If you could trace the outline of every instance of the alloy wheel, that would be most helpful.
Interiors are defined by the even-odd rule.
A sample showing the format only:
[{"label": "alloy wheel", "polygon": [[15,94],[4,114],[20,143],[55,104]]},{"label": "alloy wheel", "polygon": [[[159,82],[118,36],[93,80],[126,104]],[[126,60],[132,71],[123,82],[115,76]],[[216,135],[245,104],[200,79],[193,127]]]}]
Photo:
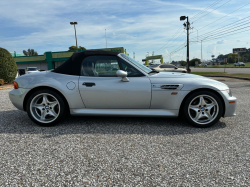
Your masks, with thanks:
[{"label": "alloy wheel", "polygon": [[218,116],[219,108],[218,104],[214,98],[208,95],[201,95],[197,96],[193,99],[191,101],[188,108],[188,113],[190,118],[196,123],[201,125],[205,125],[211,122]]},{"label": "alloy wheel", "polygon": [[42,123],[50,123],[57,119],[60,113],[60,105],[57,99],[53,95],[46,93],[42,93],[37,95],[32,99],[32,100],[30,104],[30,111],[32,116],[38,121]]}]

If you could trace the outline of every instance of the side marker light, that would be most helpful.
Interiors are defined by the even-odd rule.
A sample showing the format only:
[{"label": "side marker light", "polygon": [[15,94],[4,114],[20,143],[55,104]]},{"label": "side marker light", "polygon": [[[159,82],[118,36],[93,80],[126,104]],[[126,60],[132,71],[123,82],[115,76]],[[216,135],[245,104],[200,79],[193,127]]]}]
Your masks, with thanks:
[{"label": "side marker light", "polygon": [[14,81],[14,89],[18,89],[19,88],[18,83]]}]

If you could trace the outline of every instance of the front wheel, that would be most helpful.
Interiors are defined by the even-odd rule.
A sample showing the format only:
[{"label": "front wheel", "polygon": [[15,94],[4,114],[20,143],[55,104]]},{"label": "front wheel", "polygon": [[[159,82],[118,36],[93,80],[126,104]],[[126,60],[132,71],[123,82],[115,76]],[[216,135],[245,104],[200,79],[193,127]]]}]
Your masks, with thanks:
[{"label": "front wheel", "polygon": [[192,125],[196,127],[200,127],[202,128],[211,126],[218,122],[222,115],[223,111],[223,105],[221,99],[214,93],[210,91],[199,91],[190,95],[187,99],[184,104],[183,111],[183,113],[188,122]]},{"label": "front wheel", "polygon": [[51,90],[39,90],[32,94],[28,100],[27,104],[26,106],[28,115],[32,121],[41,126],[52,126],[56,124],[61,121],[64,117],[66,113],[66,107],[64,102],[61,96],[55,92]]}]

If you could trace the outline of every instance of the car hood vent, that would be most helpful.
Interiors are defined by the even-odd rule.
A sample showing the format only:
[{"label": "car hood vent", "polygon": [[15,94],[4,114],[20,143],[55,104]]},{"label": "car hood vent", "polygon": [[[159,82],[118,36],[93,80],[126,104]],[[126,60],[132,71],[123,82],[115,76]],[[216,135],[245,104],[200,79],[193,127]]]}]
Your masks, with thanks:
[{"label": "car hood vent", "polygon": [[172,89],[170,90],[176,89],[180,86],[178,85],[163,85],[162,84],[161,89]]}]

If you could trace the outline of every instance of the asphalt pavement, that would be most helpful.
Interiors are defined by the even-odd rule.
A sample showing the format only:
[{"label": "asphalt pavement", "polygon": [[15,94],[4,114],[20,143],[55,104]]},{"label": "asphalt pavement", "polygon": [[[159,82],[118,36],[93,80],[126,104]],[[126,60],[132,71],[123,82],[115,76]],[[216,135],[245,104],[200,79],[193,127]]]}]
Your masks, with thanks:
[{"label": "asphalt pavement", "polygon": [[[224,68],[198,68],[192,67],[190,68],[192,72],[224,72]],[[250,74],[250,68],[225,68],[225,72],[230,73],[243,73]]]},{"label": "asphalt pavement", "polygon": [[237,112],[236,117],[222,118],[214,127],[203,129],[195,128],[180,119],[160,118],[102,117],[70,117],[55,127],[40,127],[32,123],[25,112],[17,110],[11,103],[8,97],[8,92],[12,89],[0,90],[0,186],[131,186],[250,186],[250,117],[249,113],[250,103],[249,95],[250,89],[250,81],[224,78],[216,78],[229,85],[234,96],[238,97]]}]

